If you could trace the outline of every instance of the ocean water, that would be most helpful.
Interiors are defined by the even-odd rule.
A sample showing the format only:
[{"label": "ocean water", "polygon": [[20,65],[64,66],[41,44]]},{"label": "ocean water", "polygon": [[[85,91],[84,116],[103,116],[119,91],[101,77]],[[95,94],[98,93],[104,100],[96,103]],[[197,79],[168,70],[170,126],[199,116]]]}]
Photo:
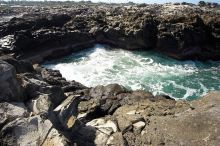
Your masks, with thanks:
[{"label": "ocean water", "polygon": [[147,52],[139,51],[129,51],[120,49],[116,49],[101,45],[96,45],[95,47],[78,52],[72,54],[63,58],[43,63],[43,66],[52,69],[60,71],[63,76],[68,80],[75,80],[89,87],[93,87],[100,84],[105,85],[112,83],[117,83],[122,85],[129,89],[135,90],[140,89],[152,92],[154,95],[165,94],[177,99],[182,99],[193,100],[203,95],[212,90],[220,90],[220,61],[216,62],[212,61],[203,62],[195,61],[178,61],[154,52],[146,51]]}]

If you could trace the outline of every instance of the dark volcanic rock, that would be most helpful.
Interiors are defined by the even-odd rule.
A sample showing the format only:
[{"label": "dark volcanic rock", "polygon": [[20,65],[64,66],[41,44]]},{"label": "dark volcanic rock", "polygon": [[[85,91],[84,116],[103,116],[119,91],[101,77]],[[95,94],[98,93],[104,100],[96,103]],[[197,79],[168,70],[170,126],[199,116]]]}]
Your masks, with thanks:
[{"label": "dark volcanic rock", "polygon": [[44,68],[39,70],[42,70],[40,71],[42,76],[45,81],[51,85],[54,85],[61,86],[64,92],[73,92],[77,90],[79,90],[86,89],[87,87],[83,85],[82,84],[75,81],[69,81],[69,82],[64,78],[62,76],[59,71],[55,70],[47,69]]},{"label": "dark volcanic rock", "polygon": [[[215,39],[208,26],[204,24],[203,20],[198,15],[194,16],[190,16],[188,19],[184,18],[176,18],[175,23],[178,23],[175,25],[170,22],[160,23],[159,28],[160,33],[158,36],[157,50],[175,58],[180,59],[205,59],[206,55],[210,54],[210,58],[215,60],[219,52],[215,43],[216,43]],[[172,18],[170,21],[174,21]]]},{"label": "dark volcanic rock", "polygon": [[[121,6],[117,5],[109,6],[104,4],[100,5],[94,5],[77,5],[76,7],[64,6],[59,6],[53,7],[53,11],[51,7],[45,7],[39,12],[35,12],[36,7],[24,8],[23,12],[28,11],[29,13],[19,18],[13,18],[8,22],[4,22],[0,29],[2,39],[6,42],[2,47],[5,53],[11,52],[16,53],[17,58],[30,60],[33,62],[41,62],[46,59],[62,56],[72,51],[76,51],[89,46],[95,43],[104,43],[119,47],[126,49],[154,49],[169,56],[179,59],[195,59],[206,60],[208,59],[219,60],[220,56],[219,45],[220,39],[219,28],[219,7],[199,6],[188,4],[141,5]],[[9,36],[7,41],[8,34]]]},{"label": "dark volcanic rock", "polygon": [[23,60],[17,60],[10,56],[8,56],[4,55],[6,56],[2,56],[1,55],[0,60],[2,60],[14,66],[16,70],[17,73],[19,74],[19,73],[34,72],[33,66],[28,62]]},{"label": "dark volcanic rock", "polygon": [[17,78],[15,68],[11,65],[3,61],[0,61],[0,91],[1,89],[0,96],[0,101],[10,101],[8,102],[17,101],[23,101],[23,92],[20,84]]},{"label": "dark volcanic rock", "polygon": [[19,75],[21,80],[21,84],[23,88],[25,93],[24,96],[26,100],[31,99],[43,94],[46,95],[44,94],[48,95],[52,103],[56,104],[54,105],[56,106],[65,99],[65,96],[63,91],[61,87],[62,86],[53,86],[44,81],[42,77],[40,75],[31,73],[24,73],[26,74],[21,74]]},{"label": "dark volcanic rock", "polygon": [[101,86],[96,86],[96,87],[91,89],[89,95],[94,98],[101,98],[103,99],[108,98],[112,96],[115,96],[121,93],[125,92],[125,88],[124,87],[117,84],[110,84],[106,86],[99,85]]},{"label": "dark volcanic rock", "polygon": [[[98,114],[95,116],[103,115],[104,113],[104,115],[108,113],[109,114],[113,113],[116,108],[120,106],[119,100],[120,101],[121,99],[116,96],[122,93],[125,93],[126,91],[124,87],[117,84],[110,84],[106,86],[97,86],[93,88],[89,91],[88,95],[84,95],[84,96],[88,96],[90,98],[87,98],[79,104],[79,112],[88,114]],[[87,115],[89,116],[91,115]]]}]

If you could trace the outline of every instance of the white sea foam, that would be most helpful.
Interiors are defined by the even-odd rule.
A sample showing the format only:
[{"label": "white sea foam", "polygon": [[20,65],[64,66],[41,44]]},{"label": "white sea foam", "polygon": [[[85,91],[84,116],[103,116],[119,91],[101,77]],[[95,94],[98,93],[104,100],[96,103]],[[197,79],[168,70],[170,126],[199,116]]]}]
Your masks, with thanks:
[{"label": "white sea foam", "polygon": [[[76,53],[71,56],[76,60],[64,61],[67,63],[47,63],[45,66],[52,69],[59,70],[63,76],[68,80],[74,80],[79,82],[85,85],[90,87],[102,84],[103,85],[114,83],[118,83],[134,90],[138,89],[142,89],[149,90],[155,94],[168,94],[174,98],[177,94],[173,91],[167,92],[164,90],[170,86],[176,90],[184,90],[185,94],[180,95],[179,98],[183,98],[185,99],[190,96],[198,95],[198,89],[191,87],[186,87],[181,84],[176,82],[176,78],[180,77],[189,76],[196,74],[199,72],[195,62],[191,61],[172,63],[172,61],[165,63],[166,59],[162,60],[151,55],[144,55],[119,49],[107,49],[102,46],[98,45],[94,47],[96,48],[89,50],[91,51]],[[208,92],[207,87],[201,83],[197,82],[199,83],[201,88],[201,93]],[[197,83],[196,79],[193,81]]]}]

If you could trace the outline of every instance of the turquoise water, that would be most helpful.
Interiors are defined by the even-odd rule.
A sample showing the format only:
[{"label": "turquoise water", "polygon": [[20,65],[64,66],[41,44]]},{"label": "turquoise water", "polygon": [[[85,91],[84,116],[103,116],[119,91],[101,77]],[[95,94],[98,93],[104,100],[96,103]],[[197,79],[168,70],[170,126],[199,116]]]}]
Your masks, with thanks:
[{"label": "turquoise water", "polygon": [[117,83],[134,90],[141,89],[152,92],[154,95],[161,94],[165,94],[177,99],[186,99],[191,100],[203,95],[212,90],[220,90],[220,61],[216,62],[210,61],[205,62],[193,61],[178,61],[153,52],[133,51],[128,51],[120,49],[111,49],[105,46],[97,45],[95,47],[72,54],[64,58],[44,63],[44,66],[51,69],[60,70],[61,74],[68,80],[74,80],[80,82],[85,85],[91,87],[102,84],[103,85],[113,83]]}]

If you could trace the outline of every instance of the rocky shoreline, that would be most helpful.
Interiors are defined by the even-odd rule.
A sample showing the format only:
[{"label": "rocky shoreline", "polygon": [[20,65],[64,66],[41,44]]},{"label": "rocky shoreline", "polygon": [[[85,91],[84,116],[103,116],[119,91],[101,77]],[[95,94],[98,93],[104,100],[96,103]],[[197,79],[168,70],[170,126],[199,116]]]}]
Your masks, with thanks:
[{"label": "rocky shoreline", "polygon": [[17,13],[18,17],[5,22],[1,22],[0,31],[1,43],[1,54],[15,53],[14,56],[19,59],[29,59],[34,62],[37,63],[51,56],[57,57],[78,49],[97,43],[107,44],[125,49],[142,49],[146,50],[153,49],[174,58],[183,60],[187,59],[212,60],[220,60],[220,35],[219,31],[220,27],[220,19],[219,21],[220,10],[219,6],[214,7],[191,5],[193,4],[186,4],[142,5],[124,5],[90,4],[64,5],[44,6],[33,6],[9,9],[8,15]]},{"label": "rocky shoreline", "polygon": [[205,145],[219,146],[220,140],[220,92],[216,90],[197,100],[193,101],[174,100],[167,96],[163,95],[154,96],[150,93],[145,91],[130,91],[117,84],[112,84],[105,86],[100,85],[92,88],[87,87],[75,81],[66,81],[58,71],[46,69],[35,63],[40,63],[48,59],[53,59],[90,46],[96,43],[103,43],[127,49],[154,49],[169,56],[180,59],[199,59],[204,60],[211,59],[216,60],[220,59],[219,41],[220,33],[219,7],[196,6],[187,4],[145,5],[118,5],[96,4],[84,4],[73,6],[61,5],[38,7],[22,7],[25,9],[11,8],[11,13],[23,13],[22,17],[14,18],[9,21],[0,22],[0,92],[0,145],[29,145],[39,146],[58,145],[83,145],[117,145],[123,146],[140,145],[169,145],[180,145],[184,146]]},{"label": "rocky shoreline", "polygon": [[112,84],[105,86],[100,85],[93,88],[86,87],[81,84],[74,81],[69,82],[64,79],[58,71],[46,69],[36,65],[34,67],[26,61],[21,61],[8,57],[1,57],[0,68],[1,68],[0,103],[0,126],[1,130],[0,135],[0,143],[4,145],[42,145],[46,146],[51,145],[125,145],[193,145],[218,145],[220,141],[219,136],[220,114],[220,91],[212,92],[198,100],[192,101],[191,102],[182,100],[176,101],[167,96],[162,95],[154,96],[150,93],[145,91],[129,91],[117,84]]}]

